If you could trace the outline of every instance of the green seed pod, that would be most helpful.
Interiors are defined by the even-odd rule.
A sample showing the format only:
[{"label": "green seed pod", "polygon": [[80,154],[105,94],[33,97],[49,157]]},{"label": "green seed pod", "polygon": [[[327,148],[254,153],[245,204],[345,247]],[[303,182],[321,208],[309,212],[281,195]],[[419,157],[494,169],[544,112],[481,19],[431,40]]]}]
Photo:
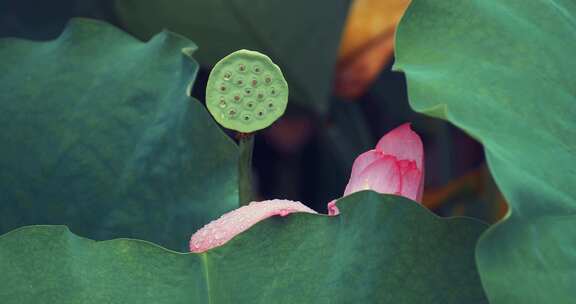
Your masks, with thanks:
[{"label": "green seed pod", "polygon": [[246,50],[240,50],[227,55],[215,65],[210,74],[206,90],[206,102],[208,110],[218,123],[227,128],[246,133],[250,133],[268,127],[282,115],[286,109],[288,98],[288,86],[279,67],[271,61],[269,57],[258,52]]}]

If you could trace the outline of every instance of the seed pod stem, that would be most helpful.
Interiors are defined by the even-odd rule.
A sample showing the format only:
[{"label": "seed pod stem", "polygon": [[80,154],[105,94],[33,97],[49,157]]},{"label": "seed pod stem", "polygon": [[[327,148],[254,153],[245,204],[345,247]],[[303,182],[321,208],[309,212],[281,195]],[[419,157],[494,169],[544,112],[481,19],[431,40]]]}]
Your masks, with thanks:
[{"label": "seed pod stem", "polygon": [[254,200],[253,182],[252,169],[252,158],[254,142],[254,133],[242,133],[238,132],[236,136],[238,140],[239,148],[240,151],[239,158],[239,206],[243,206]]}]

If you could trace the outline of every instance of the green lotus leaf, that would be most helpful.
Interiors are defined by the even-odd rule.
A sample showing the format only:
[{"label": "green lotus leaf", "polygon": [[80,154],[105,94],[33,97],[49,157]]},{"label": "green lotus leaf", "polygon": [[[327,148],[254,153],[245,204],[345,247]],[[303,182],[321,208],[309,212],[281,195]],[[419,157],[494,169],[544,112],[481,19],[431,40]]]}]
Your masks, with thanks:
[{"label": "green lotus leaf", "polygon": [[486,303],[474,260],[474,249],[477,239],[486,226],[478,221],[466,218],[441,219],[414,202],[401,197],[380,194],[364,190],[340,200],[338,205],[342,213],[336,217],[311,214],[293,214],[287,217],[274,217],[259,223],[226,244],[202,254],[172,252],[143,241],[123,239],[97,242],[76,236],[63,226],[35,226],[25,227],[0,237],[0,273],[8,279],[0,285],[0,296],[3,304],[52,303],[189,303],[436,303],[441,304]]},{"label": "green lotus leaf", "polygon": [[199,102],[188,97],[186,89],[195,78],[199,65],[189,56],[196,47],[188,39],[165,31],[144,43],[108,24],[93,20],[77,19],[70,22],[66,30],[54,41],[38,42],[9,38],[0,41],[0,232],[6,232],[20,226],[35,224],[64,224],[80,235],[100,240],[119,237],[143,238],[175,249],[186,249],[189,234],[210,220],[238,206],[238,146],[224,134]]},{"label": "green lotus leaf", "polygon": [[406,72],[410,102],[415,110],[447,119],[479,140],[483,143],[491,172],[510,205],[511,211],[507,218],[485,233],[478,244],[477,259],[482,280],[491,303],[572,303],[575,297],[576,272],[572,271],[576,262],[576,192],[574,188],[576,181],[576,82],[573,76],[576,65],[572,55],[576,53],[576,2],[570,0],[540,1],[508,0],[503,1],[413,0],[398,29],[396,69]]}]

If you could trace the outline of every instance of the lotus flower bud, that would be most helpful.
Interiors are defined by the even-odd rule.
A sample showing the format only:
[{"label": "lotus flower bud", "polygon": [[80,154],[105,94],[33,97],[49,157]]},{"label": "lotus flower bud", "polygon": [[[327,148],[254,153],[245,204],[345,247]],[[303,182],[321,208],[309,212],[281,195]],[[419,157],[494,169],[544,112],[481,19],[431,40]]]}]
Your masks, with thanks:
[{"label": "lotus flower bud", "polygon": [[[375,148],[360,155],[354,162],[350,179],[344,191],[344,196],[363,190],[372,190],[380,193],[395,194],[420,202],[422,197],[424,177],[423,159],[424,161],[423,145],[420,136],[410,129],[410,124],[406,123],[389,132],[380,139]],[[337,215],[339,212],[335,201],[331,201],[328,205],[329,215]]]}]

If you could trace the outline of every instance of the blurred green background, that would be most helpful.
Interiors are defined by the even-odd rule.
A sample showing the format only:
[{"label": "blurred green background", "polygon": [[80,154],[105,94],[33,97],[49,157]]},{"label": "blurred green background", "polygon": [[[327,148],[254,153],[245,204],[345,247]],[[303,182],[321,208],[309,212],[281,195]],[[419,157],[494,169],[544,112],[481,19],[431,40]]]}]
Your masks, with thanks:
[{"label": "blurred green background", "polygon": [[179,0],[161,1],[118,0],[114,1],[67,1],[1,0],[0,5],[0,37],[17,37],[38,40],[53,39],[59,35],[70,18],[79,16],[105,20],[145,41],[164,28],[188,37],[198,45],[199,50],[194,57],[200,62],[200,70],[191,94],[202,102],[208,74],[215,61],[232,51],[243,48],[258,50],[269,55],[284,71],[291,89],[291,98],[286,115],[268,129],[257,134],[254,153],[254,186],[259,199],[283,198],[301,201],[320,212],[325,212],[327,202],[342,195],[355,157],[374,146],[377,140],[389,130],[405,122],[413,122],[413,128],[424,138],[426,179],[424,204],[441,216],[466,215],[493,222],[505,215],[506,205],[486,167],[482,147],[473,139],[446,122],[414,112],[408,104],[404,75],[391,71],[393,56],[394,29],[409,1],[404,0],[308,1]]}]

